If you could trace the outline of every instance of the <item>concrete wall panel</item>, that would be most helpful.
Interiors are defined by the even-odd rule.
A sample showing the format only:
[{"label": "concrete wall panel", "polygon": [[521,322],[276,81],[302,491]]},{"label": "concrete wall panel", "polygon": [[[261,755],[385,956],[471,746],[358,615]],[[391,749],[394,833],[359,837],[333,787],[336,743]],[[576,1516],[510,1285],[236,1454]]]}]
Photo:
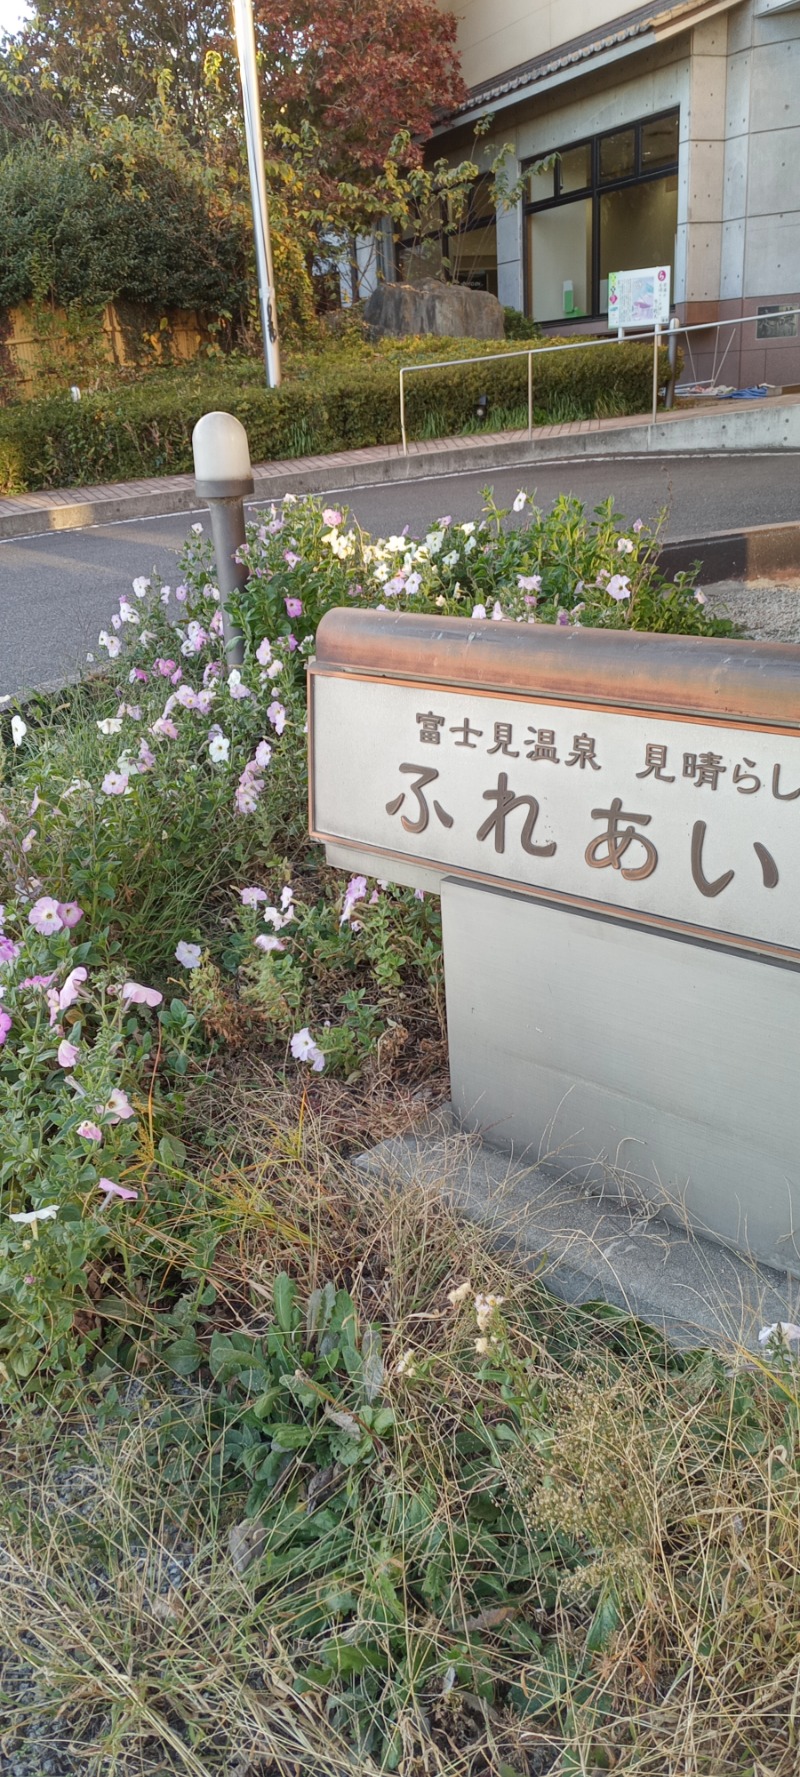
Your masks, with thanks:
[{"label": "concrete wall panel", "polygon": [[722,213],[725,220],[737,220],[745,217],[747,209],[747,187],[749,156],[749,138],[745,135],[738,135],[729,139],[725,145],[723,184],[723,208]]},{"label": "concrete wall panel", "polygon": [[758,46],[753,55],[752,64],[750,113],[749,126],[753,132],[772,132],[795,121],[800,103],[800,18],[796,22],[795,34],[779,43]]},{"label": "concrete wall panel", "polygon": [[778,292],[789,292],[800,287],[800,210],[779,215],[748,219],[745,259],[745,295],[751,297],[770,296]]},{"label": "concrete wall panel", "polygon": [[720,276],[720,298],[725,300],[742,298],[744,287],[745,218],[741,218],[723,224],[722,230]]}]

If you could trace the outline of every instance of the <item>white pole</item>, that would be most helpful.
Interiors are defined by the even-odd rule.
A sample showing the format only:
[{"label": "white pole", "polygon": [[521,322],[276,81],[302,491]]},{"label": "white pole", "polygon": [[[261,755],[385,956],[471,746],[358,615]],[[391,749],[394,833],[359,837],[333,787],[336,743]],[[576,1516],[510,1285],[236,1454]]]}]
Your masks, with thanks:
[{"label": "white pole", "polygon": [[655,423],[657,418],[658,388],[659,380],[658,375],[659,365],[660,327],[656,322],[654,329],[653,387],[652,394],[652,422]]},{"label": "white pole", "polygon": [[400,414],[402,445],[404,457],[408,455],[408,450],[405,413],[404,367],[401,367],[399,374],[400,396]]},{"label": "white pole", "polygon": [[250,183],[263,344],[268,386],[274,388],[280,386],[281,376],[276,304],[270,239],[254,24],[251,0],[233,0],[235,30],[242,91],[244,120]]}]

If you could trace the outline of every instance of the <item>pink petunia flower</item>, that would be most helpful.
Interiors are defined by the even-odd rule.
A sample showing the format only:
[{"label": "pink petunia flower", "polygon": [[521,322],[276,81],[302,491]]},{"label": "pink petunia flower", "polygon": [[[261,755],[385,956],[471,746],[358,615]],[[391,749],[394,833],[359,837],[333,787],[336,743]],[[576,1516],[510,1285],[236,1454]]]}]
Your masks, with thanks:
[{"label": "pink petunia flower", "polygon": [[302,615],[303,607],[301,599],[293,597],[287,597],[284,602],[287,615],[292,619],[297,619]]},{"label": "pink petunia flower", "polygon": [[85,967],[79,966],[71,971],[67,977],[58,995],[59,1010],[64,1011],[70,1008],[78,999],[83,982],[87,979],[87,971]]},{"label": "pink petunia flower", "polygon": [[59,904],[53,897],[40,896],[28,913],[28,923],[41,934],[46,936],[59,931],[63,928],[63,922],[59,910]]},{"label": "pink petunia flower", "polygon": [[612,599],[619,602],[630,598],[631,594],[630,581],[625,575],[614,575],[609,580],[605,590]]},{"label": "pink petunia flower", "polygon": [[107,795],[126,795],[129,790],[129,779],[127,773],[111,771],[103,779],[101,789]]},{"label": "pink petunia flower", "polygon": [[285,946],[278,937],[270,934],[259,934],[254,941],[255,946],[261,951],[266,953],[275,952],[281,952],[285,950]]},{"label": "pink petunia flower", "polygon": [[178,730],[171,718],[162,716],[151,725],[150,732],[157,735],[164,735],[169,738],[178,739]]},{"label": "pink petunia flower", "polygon": [[126,1202],[134,1202],[138,1200],[138,1191],[126,1188],[106,1178],[101,1177],[96,1188],[105,1193],[105,1199],[103,1207],[114,1197]]},{"label": "pink petunia flower", "polygon": [[12,1020],[9,1014],[4,1010],[0,1008],[0,1046],[4,1045],[11,1030],[12,1026]]},{"label": "pink petunia flower", "polygon": [[265,637],[261,642],[256,652],[256,659],[259,664],[263,666],[267,666],[271,660],[272,656],[271,646],[269,640]]},{"label": "pink petunia flower", "polygon": [[291,550],[284,551],[284,560],[290,568],[294,568],[300,560],[300,557]]},{"label": "pink petunia flower", "polygon": [[354,906],[366,897],[367,887],[367,878],[362,875],[354,875],[348,883],[340,922],[340,926],[350,922]]},{"label": "pink petunia flower", "polygon": [[227,686],[229,693],[233,699],[238,701],[250,698],[252,694],[249,688],[243,684],[241,672],[235,667],[228,674]]},{"label": "pink petunia flower", "polygon": [[123,984],[121,991],[121,997],[123,1004],[141,1004],[153,1008],[162,1002],[163,996],[159,991],[132,981],[128,981]]},{"label": "pink petunia flower", "polygon": [[258,887],[246,887],[240,890],[240,898],[243,905],[250,907],[255,907],[261,902],[266,902],[268,898],[266,891],[262,888]]},{"label": "pink petunia flower", "polygon": [[254,813],[257,808],[261,785],[255,781],[247,779],[243,776],[234,795],[235,806],[238,812],[245,815]]},{"label": "pink petunia flower", "polygon": [[267,712],[268,719],[279,736],[283,733],[286,721],[286,711],[284,705],[275,699],[268,707]]},{"label": "pink petunia flower", "polygon": [[83,1119],[77,1128],[77,1134],[82,1138],[96,1143],[101,1144],[103,1140],[103,1132],[97,1124],[87,1119]]},{"label": "pink petunia flower", "polygon": [[322,514],[323,522],[330,528],[334,528],[342,522],[342,513],[338,509],[330,508],[324,508]]},{"label": "pink petunia flower", "polygon": [[58,903],[58,911],[63,926],[70,929],[75,927],[83,917],[83,911],[76,902]]},{"label": "pink petunia flower", "polygon": [[66,1040],[62,1040],[58,1047],[57,1056],[58,1065],[65,1069],[73,1068],[79,1056],[79,1050],[77,1046]]},{"label": "pink petunia flower", "polygon": [[98,1107],[105,1115],[109,1124],[113,1125],[120,1121],[126,1121],[134,1117],[135,1113],[124,1090],[114,1087],[105,1106]]}]

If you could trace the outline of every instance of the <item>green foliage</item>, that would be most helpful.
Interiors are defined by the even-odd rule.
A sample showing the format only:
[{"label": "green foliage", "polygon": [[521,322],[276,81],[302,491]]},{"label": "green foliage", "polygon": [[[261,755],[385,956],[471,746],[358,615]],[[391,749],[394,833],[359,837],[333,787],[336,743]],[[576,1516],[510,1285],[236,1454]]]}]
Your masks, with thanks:
[{"label": "green foliage", "polygon": [[21,144],[0,160],[0,309],[36,299],[65,307],[77,302],[91,309],[119,299],[136,303],[201,309],[241,317],[247,305],[246,268],[249,239],[246,212],[177,131],[120,118],[94,131]]},{"label": "green foliage", "polygon": [[[658,567],[658,535],[636,520],[630,528],[609,499],[590,513],[575,496],[560,495],[546,513],[521,489],[513,505],[519,522],[508,525],[509,511],[496,505],[488,488],[479,520],[456,524],[444,518],[421,541],[405,535],[375,541],[350,522],[346,512],[309,499],[248,530],[249,582],[236,604],[240,619],[255,648],[261,635],[294,634],[310,647],[323,612],[338,605],[389,603],[393,609],[463,616],[496,614],[505,618],[689,634],[731,634],[729,622],[708,616],[691,573],[668,579]],[[286,600],[300,601],[301,611],[287,616]],[[291,560],[287,560],[286,537],[291,525]]]},{"label": "green foliage", "polygon": [[503,311],[505,336],[507,340],[531,340],[541,338],[541,330],[538,324],[532,319],[513,307],[506,306]]},{"label": "green foliage", "polygon": [[[180,373],[156,374],[136,385],[87,395],[78,403],[67,396],[0,409],[0,493],[188,471],[192,468],[191,431],[199,416],[216,408],[233,412],[247,428],[253,462],[383,444],[400,440],[399,379],[394,365],[373,353],[364,364],[352,351],[339,363],[312,356],[304,372],[288,377],[279,390],[269,390],[246,368],[215,362]],[[647,408],[651,393],[652,353],[647,345],[614,342],[561,354],[549,354],[534,360],[534,400],[538,419],[546,420],[568,396],[575,414],[589,417],[601,408],[637,414]],[[423,435],[431,412],[445,435],[455,435],[472,424],[478,395],[489,393],[489,414],[527,402],[527,357],[487,364],[430,371],[406,379],[406,416],[411,437]],[[427,356],[464,356],[475,342],[428,342]],[[394,343],[394,357],[405,364],[420,356],[417,341]],[[662,376],[669,374],[664,350]]]}]

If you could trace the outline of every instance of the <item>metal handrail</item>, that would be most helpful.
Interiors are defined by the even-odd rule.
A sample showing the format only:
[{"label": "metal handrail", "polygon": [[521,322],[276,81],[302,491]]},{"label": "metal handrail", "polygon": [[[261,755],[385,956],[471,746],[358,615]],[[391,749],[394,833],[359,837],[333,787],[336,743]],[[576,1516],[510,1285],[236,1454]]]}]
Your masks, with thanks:
[{"label": "metal handrail", "polygon": [[[494,363],[509,359],[528,358],[528,435],[533,437],[533,360],[535,356],[590,349],[594,347],[615,345],[628,338],[643,344],[652,337],[654,344],[652,420],[657,418],[658,374],[658,348],[667,335],[671,341],[681,334],[715,331],[758,322],[757,314],[727,320],[683,325],[673,317],[668,328],[659,327],[628,333],[618,332],[601,339],[579,339],[560,345],[523,348],[519,350],[400,366],[400,416],[403,453],[409,455],[405,414],[405,396],[404,377],[414,373],[484,363]],[[800,315],[800,307],[780,309],[783,316]]]}]

